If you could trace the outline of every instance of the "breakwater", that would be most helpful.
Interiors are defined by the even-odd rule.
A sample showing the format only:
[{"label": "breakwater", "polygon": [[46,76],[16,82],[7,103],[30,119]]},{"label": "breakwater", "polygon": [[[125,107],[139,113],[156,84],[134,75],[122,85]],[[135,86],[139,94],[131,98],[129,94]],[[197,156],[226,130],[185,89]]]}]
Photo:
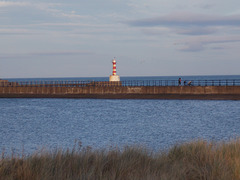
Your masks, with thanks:
[{"label": "breakwater", "polygon": [[213,100],[211,99],[230,100],[240,100],[240,80],[229,80],[225,81],[221,80],[201,81],[193,81],[190,86],[182,84],[179,86],[177,81],[146,81],[106,82],[82,81],[73,81],[41,82],[9,82],[5,80],[0,83],[0,98],[95,98],[118,99],[206,99]]}]

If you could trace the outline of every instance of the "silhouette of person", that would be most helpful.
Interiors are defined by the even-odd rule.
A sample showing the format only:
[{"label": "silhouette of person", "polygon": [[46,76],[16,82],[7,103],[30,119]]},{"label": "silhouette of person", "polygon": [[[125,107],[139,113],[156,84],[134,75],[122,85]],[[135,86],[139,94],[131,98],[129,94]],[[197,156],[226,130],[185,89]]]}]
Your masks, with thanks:
[{"label": "silhouette of person", "polygon": [[178,85],[181,86],[181,78],[179,78],[178,81]]}]

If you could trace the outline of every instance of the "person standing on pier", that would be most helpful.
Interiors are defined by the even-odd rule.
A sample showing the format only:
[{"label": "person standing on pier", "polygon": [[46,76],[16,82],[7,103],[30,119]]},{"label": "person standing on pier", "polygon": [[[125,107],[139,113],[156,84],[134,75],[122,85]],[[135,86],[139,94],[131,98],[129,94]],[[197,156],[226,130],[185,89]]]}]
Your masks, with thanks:
[{"label": "person standing on pier", "polygon": [[179,78],[178,81],[178,86],[181,86],[181,78]]}]

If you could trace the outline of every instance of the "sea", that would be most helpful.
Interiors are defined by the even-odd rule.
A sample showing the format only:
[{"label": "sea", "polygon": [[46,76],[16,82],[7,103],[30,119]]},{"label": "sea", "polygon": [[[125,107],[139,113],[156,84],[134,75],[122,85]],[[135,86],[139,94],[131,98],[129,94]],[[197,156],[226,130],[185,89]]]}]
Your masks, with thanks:
[{"label": "sea", "polygon": [[[229,141],[240,137],[240,101],[228,100],[179,100],[115,99],[65,99],[31,98],[27,99],[21,98],[1,98],[0,103],[0,152],[19,154],[31,154],[40,151],[44,148],[49,150],[73,148],[78,142],[85,147],[89,147],[96,149],[122,148],[126,146],[142,146],[154,151],[166,150],[177,144],[199,140],[214,141],[216,142]],[[48,78],[26,79],[9,79],[10,81],[67,80],[83,80],[108,81],[108,77],[97,77],[95,78]],[[181,76],[182,80],[186,79],[195,80],[205,80],[240,79],[240,75],[234,76]],[[121,77],[121,80],[177,80],[180,76],[160,76],[158,77]]]}]

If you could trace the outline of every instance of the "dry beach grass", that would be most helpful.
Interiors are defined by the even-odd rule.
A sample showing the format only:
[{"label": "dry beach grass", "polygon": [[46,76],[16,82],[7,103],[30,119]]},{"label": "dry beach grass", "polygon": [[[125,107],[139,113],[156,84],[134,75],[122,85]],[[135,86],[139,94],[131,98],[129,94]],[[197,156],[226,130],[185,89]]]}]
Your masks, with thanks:
[{"label": "dry beach grass", "polygon": [[229,180],[233,179],[236,180],[240,179],[240,139],[227,142],[218,143],[199,140],[174,146],[167,151],[153,152],[141,147],[126,147],[121,150],[116,148],[105,150],[94,150],[89,147],[76,146],[70,150],[65,150],[59,149],[52,151],[45,151],[37,152],[28,156],[21,155],[21,156],[14,155],[8,156],[3,153],[0,162],[0,180],[77,180],[81,179],[86,180],[103,180],[107,179],[128,180],[167,180],[171,179],[176,180],[202,180],[206,179],[213,180]]}]

